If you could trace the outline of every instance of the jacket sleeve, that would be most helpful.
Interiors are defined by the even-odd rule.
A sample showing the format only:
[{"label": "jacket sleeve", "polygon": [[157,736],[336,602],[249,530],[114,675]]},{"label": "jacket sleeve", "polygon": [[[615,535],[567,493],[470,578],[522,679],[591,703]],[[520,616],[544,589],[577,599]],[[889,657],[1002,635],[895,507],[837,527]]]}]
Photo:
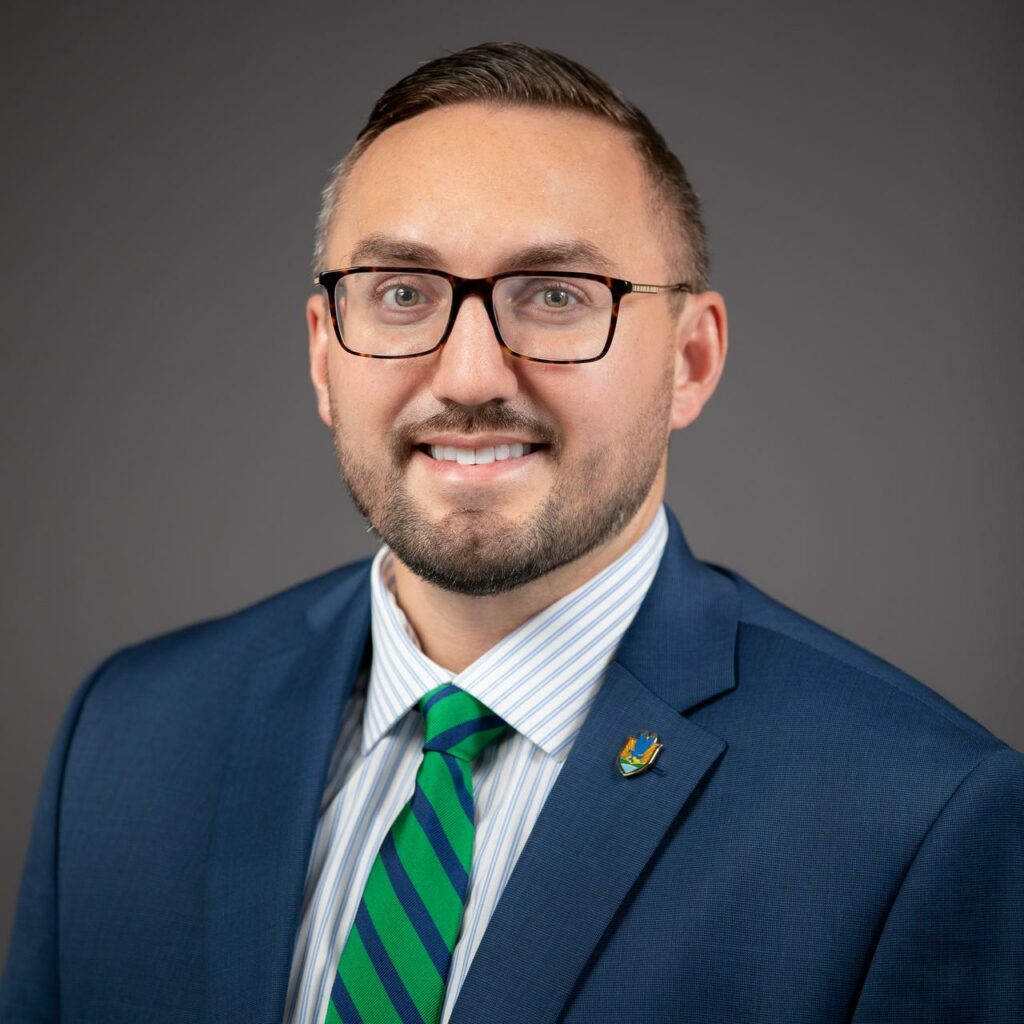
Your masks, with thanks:
[{"label": "jacket sleeve", "polygon": [[928,830],[903,881],[878,940],[852,1020],[856,1024],[917,1024],[982,1024],[1020,1024],[1024,1019],[1024,757],[1004,745],[978,764],[958,786]]},{"label": "jacket sleeve", "polygon": [[110,657],[93,671],[76,692],[64,714],[50,753],[36,810],[21,882],[5,971],[0,986],[0,1024],[56,1024],[60,1019],[58,968],[58,862],[61,795],[67,757],[83,705],[94,683],[114,656]]}]

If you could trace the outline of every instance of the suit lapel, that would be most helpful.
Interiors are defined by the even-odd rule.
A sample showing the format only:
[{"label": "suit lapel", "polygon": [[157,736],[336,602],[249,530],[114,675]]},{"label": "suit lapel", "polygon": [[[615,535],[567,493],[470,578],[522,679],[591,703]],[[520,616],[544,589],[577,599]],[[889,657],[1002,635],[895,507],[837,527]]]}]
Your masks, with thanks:
[{"label": "suit lapel", "polygon": [[[455,1006],[451,1024],[557,1021],[593,950],[621,904],[698,784],[726,749],[726,742],[682,717],[690,708],[733,688],[738,601],[733,582],[693,558],[675,518],[669,510],[669,537],[659,569],[534,827],[485,932]],[[645,730],[657,733],[664,747],[654,768],[632,779],[619,776],[615,756],[628,736]]]},{"label": "suit lapel", "polygon": [[245,696],[222,785],[220,809],[210,847],[207,886],[209,1019],[281,1023],[308,862],[331,754],[338,735],[343,708],[367,647],[370,619],[368,563],[345,578],[306,613],[311,635],[304,647],[264,661],[245,682]]}]

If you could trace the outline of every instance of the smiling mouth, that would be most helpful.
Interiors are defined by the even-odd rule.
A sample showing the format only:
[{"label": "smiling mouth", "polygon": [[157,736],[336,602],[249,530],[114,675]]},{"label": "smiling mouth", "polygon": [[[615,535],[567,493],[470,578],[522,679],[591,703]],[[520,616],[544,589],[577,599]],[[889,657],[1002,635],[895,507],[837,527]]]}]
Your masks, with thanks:
[{"label": "smiling mouth", "polygon": [[549,448],[548,444],[536,444],[514,443],[474,448],[423,444],[415,445],[416,449],[436,461],[451,462],[461,465],[480,465],[518,459],[537,451]]}]

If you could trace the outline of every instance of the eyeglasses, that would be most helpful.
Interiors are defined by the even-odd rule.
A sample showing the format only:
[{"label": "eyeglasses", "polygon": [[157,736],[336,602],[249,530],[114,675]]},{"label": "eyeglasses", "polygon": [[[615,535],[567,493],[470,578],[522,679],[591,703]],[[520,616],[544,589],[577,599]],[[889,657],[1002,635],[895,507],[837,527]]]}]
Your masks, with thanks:
[{"label": "eyeglasses", "polygon": [[313,282],[325,289],[336,336],[343,348],[351,354],[370,358],[397,359],[426,355],[440,348],[448,339],[465,297],[479,294],[501,347],[520,358],[543,363],[586,363],[601,359],[609,350],[617,322],[620,300],[629,293],[693,292],[689,283],[659,285],[643,284],[591,273],[560,271],[533,273],[510,271],[483,278],[466,278],[433,269],[364,266],[320,272]]}]

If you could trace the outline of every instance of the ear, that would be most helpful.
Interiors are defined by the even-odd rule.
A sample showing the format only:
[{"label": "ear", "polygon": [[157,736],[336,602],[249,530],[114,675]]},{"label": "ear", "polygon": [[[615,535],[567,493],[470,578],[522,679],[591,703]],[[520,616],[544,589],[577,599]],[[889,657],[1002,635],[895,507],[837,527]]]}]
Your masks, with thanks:
[{"label": "ear", "polygon": [[334,339],[333,328],[324,295],[320,293],[309,296],[306,305],[306,318],[309,340],[310,375],[316,397],[317,409],[320,418],[328,427],[332,426],[328,387],[329,365],[329,353]]},{"label": "ear", "polygon": [[679,315],[676,326],[675,369],[670,425],[673,430],[685,428],[696,419],[716,388],[724,368],[727,349],[727,317],[724,299],[718,292],[706,291],[688,297]]}]

